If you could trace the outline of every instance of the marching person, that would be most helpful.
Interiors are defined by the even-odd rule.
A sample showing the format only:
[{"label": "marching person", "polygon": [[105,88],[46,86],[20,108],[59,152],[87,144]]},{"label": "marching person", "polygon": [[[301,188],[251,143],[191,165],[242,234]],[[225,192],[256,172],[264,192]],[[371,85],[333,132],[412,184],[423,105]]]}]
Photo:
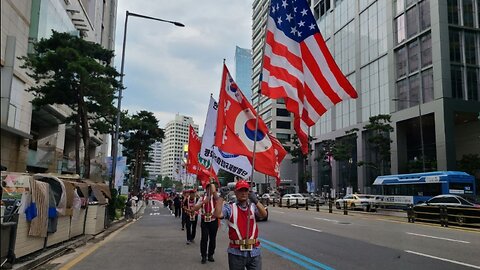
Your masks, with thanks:
[{"label": "marching person", "polygon": [[178,194],[175,194],[175,196],[173,200],[174,210],[175,218],[180,218],[181,216],[180,209],[181,211],[181,202],[180,198]]},{"label": "marching person", "polygon": [[[194,210],[198,210],[201,209],[201,239],[200,243],[201,261],[202,264],[205,264],[207,260],[207,254],[208,256],[208,261],[214,262],[213,256],[215,251],[216,243],[216,237],[218,229],[218,221],[214,215],[214,212],[216,200],[213,196],[212,191],[216,191],[214,183],[210,183],[205,188],[206,192],[200,199],[196,205],[195,204]],[[208,254],[207,251],[207,242],[208,244]]]},{"label": "marching person", "polygon": [[198,199],[196,199],[196,192],[192,189],[193,190],[189,190],[189,195],[185,200],[184,204],[184,208],[186,215],[186,232],[187,240],[186,244],[188,245],[192,243],[194,243],[195,235],[196,237],[196,230],[198,219],[198,212],[193,209],[194,207],[197,203]]},{"label": "marching person", "polygon": [[230,203],[223,205],[223,200],[213,188],[211,188],[213,196],[216,200],[214,215],[219,219],[224,218],[228,220],[230,245],[227,250],[228,254],[229,270],[257,270],[261,269],[261,260],[260,243],[258,239],[258,227],[256,223],[255,216],[262,218],[267,216],[266,208],[258,201],[255,192],[249,192],[249,183],[244,180],[239,180],[235,186],[236,202]]}]

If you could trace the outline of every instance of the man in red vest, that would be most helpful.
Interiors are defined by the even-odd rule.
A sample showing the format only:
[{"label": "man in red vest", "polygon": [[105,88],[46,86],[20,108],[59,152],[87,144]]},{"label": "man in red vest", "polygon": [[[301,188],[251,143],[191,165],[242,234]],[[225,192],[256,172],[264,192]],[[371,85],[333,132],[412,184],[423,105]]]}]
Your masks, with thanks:
[{"label": "man in red vest", "polygon": [[267,215],[266,209],[258,200],[255,193],[250,191],[249,183],[244,180],[239,180],[235,186],[236,202],[223,205],[223,201],[214,188],[210,189],[213,195],[217,200],[214,213],[217,218],[223,218],[228,219],[229,231],[229,236],[230,242],[227,250],[228,254],[229,268],[231,270],[250,269],[254,270],[261,269],[261,260],[260,243],[258,239],[258,227],[256,223],[255,216],[262,218]]},{"label": "man in red vest", "polygon": [[[215,204],[217,200],[213,196],[211,189],[215,190],[214,183],[211,183],[206,186],[205,190],[206,190],[205,194],[201,197],[199,201],[193,209],[196,210],[201,210],[201,239],[200,244],[201,258],[201,263],[205,264],[207,260],[207,254],[208,256],[208,261],[214,262],[213,256],[215,251],[216,243],[216,237],[218,229],[218,221],[214,214]],[[208,244],[208,255],[207,252],[207,242]],[[209,186],[213,186],[212,188]]]}]

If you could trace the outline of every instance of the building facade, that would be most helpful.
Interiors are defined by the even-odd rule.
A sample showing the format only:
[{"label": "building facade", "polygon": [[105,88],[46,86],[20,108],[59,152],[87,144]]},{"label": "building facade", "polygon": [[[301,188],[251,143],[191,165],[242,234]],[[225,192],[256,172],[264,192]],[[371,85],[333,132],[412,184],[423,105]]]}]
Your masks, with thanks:
[{"label": "building facade", "polygon": [[[310,157],[311,171],[318,192],[334,190],[338,194],[345,194],[349,186],[353,192],[371,192],[374,179],[379,173],[379,167],[373,164],[378,153],[369,142],[371,134],[364,128],[372,116],[390,115],[393,130],[390,134],[391,144],[391,154],[384,173],[403,173],[440,170],[456,170],[458,161],[465,155],[480,153],[480,72],[480,0],[448,0],[444,1],[420,0],[310,0],[310,5],[326,43],[340,68],[359,94],[359,98],[342,102],[326,112],[309,133],[315,138],[312,147],[314,151]],[[267,1],[256,0],[253,4],[253,45],[252,91],[257,92],[261,62],[263,35]],[[285,113],[280,100],[268,100],[261,96],[260,114],[278,138],[287,140],[295,131],[286,123],[291,121],[290,116],[279,117],[278,113]],[[315,160],[329,140],[351,144],[350,158],[338,161],[331,157],[321,162]],[[346,136],[346,132],[358,129],[355,136]],[[287,157],[281,167],[291,165]],[[369,162],[372,166],[357,166]],[[257,101],[257,96],[253,93],[253,102]]]},{"label": "building facade", "polygon": [[251,77],[252,73],[252,51],[249,49],[241,48],[236,45],[234,61],[235,59],[235,81],[242,91],[246,91],[243,93],[249,97],[250,97],[250,91],[252,83]]},{"label": "building facade", "polygon": [[188,144],[189,132],[189,128],[190,124],[198,134],[198,125],[193,123],[193,119],[194,118],[177,114],[174,120],[167,123],[164,130],[165,136],[163,140],[163,146],[161,158],[161,174],[163,177],[176,178],[180,177],[176,170],[180,170],[185,161],[184,160],[184,145]]},{"label": "building facade", "polygon": [[151,146],[152,150],[150,154],[150,157],[152,161],[147,165],[145,167],[146,170],[149,174],[149,179],[155,179],[159,176],[162,175],[162,154],[163,142],[156,142]]},{"label": "building facade", "polygon": [[[2,1],[1,50],[1,140],[1,164],[10,171],[29,172],[75,172],[74,145],[74,128],[64,123],[66,118],[73,112],[65,106],[50,105],[39,108],[33,108],[30,102],[34,97],[25,90],[35,85],[32,79],[27,76],[25,70],[20,68],[21,62],[17,57],[24,56],[33,49],[33,43],[42,38],[48,38],[54,30],[60,32],[67,32],[100,44],[108,49],[113,49],[116,18],[117,1],[75,0],[66,1],[58,0],[31,0],[11,1]],[[92,131],[91,138],[91,178],[99,178],[105,167],[105,159],[107,155],[106,136],[99,135],[95,136]]]},{"label": "building facade", "polygon": [[464,0],[433,1],[401,0],[335,1],[325,0],[312,3],[313,10],[322,33],[337,63],[359,94],[359,99],[344,101],[328,111],[315,126],[313,135],[316,139],[314,147],[318,154],[326,140],[344,141],[346,131],[358,127],[357,138],[353,138],[353,146],[350,159],[341,161],[331,159],[326,163],[313,162],[313,175],[320,189],[327,190],[333,187],[337,193],[345,193],[348,186],[355,192],[371,192],[372,184],[379,171],[376,167],[356,166],[361,162],[373,162],[376,153],[368,142],[370,135],[363,127],[369,123],[369,118],[380,114],[391,115],[391,158],[387,173],[403,173],[457,169],[457,163],[464,155],[480,153],[480,104],[479,100],[480,34],[480,1]]}]

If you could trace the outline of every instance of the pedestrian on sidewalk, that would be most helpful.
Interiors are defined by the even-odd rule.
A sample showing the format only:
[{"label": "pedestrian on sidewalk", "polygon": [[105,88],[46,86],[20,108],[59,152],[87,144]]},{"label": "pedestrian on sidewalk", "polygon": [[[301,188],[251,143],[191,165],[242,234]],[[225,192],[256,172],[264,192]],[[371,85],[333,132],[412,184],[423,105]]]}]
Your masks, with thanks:
[{"label": "pedestrian on sidewalk", "polygon": [[186,204],[186,198],[188,198],[188,195],[187,191],[183,191],[182,193],[181,200],[181,218],[182,230],[184,230],[186,222],[187,215],[185,210],[184,209],[184,208]]},{"label": "pedestrian on sidewalk", "polygon": [[223,200],[216,191],[212,192],[216,202],[214,214],[219,219],[224,218],[228,220],[229,230],[229,236],[230,242],[227,250],[228,254],[229,270],[257,270],[261,269],[261,256],[260,243],[258,239],[258,227],[256,223],[255,216],[262,218],[267,215],[265,207],[259,202],[255,193],[250,191],[250,187],[248,182],[244,180],[239,180],[235,186],[236,202],[228,203],[223,206]]},{"label": "pedestrian on sidewalk", "polygon": [[[211,183],[206,186],[204,197],[203,195],[195,206],[193,210],[201,210],[201,239],[200,243],[201,261],[202,264],[205,264],[207,260],[207,254],[208,256],[208,261],[214,262],[213,256],[215,251],[216,243],[216,237],[218,229],[218,219],[213,215],[215,207],[216,200],[213,196],[213,192],[211,191],[216,191],[215,184]],[[208,254],[207,251],[207,243],[208,245]]]},{"label": "pedestrian on sidewalk", "polygon": [[194,189],[190,190],[189,191],[189,195],[186,200],[184,205],[184,209],[187,215],[186,222],[186,232],[187,240],[186,244],[188,245],[192,243],[194,243],[194,241],[196,234],[196,230],[198,219],[198,212],[193,209],[196,204],[197,204],[198,200],[196,197],[196,193]]},{"label": "pedestrian on sidewalk", "polygon": [[178,194],[175,194],[175,196],[173,200],[174,210],[175,218],[179,218],[180,217],[181,203],[180,198]]}]

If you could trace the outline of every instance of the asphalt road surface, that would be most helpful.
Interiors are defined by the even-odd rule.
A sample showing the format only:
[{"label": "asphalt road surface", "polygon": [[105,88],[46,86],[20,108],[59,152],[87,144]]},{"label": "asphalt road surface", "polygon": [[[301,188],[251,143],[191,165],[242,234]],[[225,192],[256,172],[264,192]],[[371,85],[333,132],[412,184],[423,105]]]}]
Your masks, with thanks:
[{"label": "asphalt road surface", "polygon": [[[397,269],[420,270],[480,269],[480,231],[451,228],[443,228],[438,225],[432,225],[417,223],[407,223],[405,219],[350,212],[348,216],[337,213],[320,212],[269,207],[269,221],[259,223],[262,246],[263,269]],[[89,244],[68,255],[51,262],[58,269],[112,269],[228,269],[226,249],[228,240],[227,227],[222,223],[217,238],[216,261],[204,265],[200,264],[200,226],[197,227],[196,243],[192,245],[185,245],[185,231],[181,231],[180,219],[175,219],[161,203],[146,208],[142,218],[125,226],[102,241]]]}]

